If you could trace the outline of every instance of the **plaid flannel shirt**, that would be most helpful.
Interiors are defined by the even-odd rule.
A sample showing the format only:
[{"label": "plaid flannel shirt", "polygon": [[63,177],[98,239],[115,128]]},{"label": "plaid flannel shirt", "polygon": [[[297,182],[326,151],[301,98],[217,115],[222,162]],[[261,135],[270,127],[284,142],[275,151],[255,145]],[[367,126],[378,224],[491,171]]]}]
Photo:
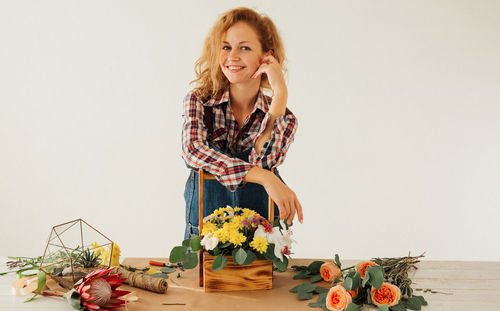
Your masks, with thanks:
[{"label": "plaid flannel shirt", "polygon": [[[297,126],[297,119],[288,109],[286,114],[276,119],[273,125],[270,139],[264,144],[259,155],[255,149],[255,142],[265,129],[270,118],[269,107],[271,103],[271,98],[263,94],[261,89],[257,96],[254,109],[242,126],[240,132],[235,118],[230,108],[229,88],[219,97],[202,102],[194,91],[189,92],[184,100],[182,140],[182,156],[188,168],[195,169],[203,168],[207,172],[213,174],[220,183],[233,192],[242,185],[244,177],[252,167],[257,166],[268,169],[278,166],[284,161],[288,148],[293,141]],[[213,133],[210,142],[223,152],[214,149],[209,146],[207,130],[204,124],[204,106],[213,107]],[[251,148],[249,162],[228,155],[246,151]]]}]

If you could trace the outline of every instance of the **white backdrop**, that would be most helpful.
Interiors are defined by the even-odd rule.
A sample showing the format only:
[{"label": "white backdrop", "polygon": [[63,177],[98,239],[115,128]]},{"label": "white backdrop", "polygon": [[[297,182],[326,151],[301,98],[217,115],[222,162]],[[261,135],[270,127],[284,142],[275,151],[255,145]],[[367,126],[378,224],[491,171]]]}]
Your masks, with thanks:
[{"label": "white backdrop", "polygon": [[181,158],[181,123],[182,101],[194,76],[193,66],[208,30],[220,13],[243,4],[270,15],[282,33],[289,58],[289,106],[299,118],[299,130],[280,173],[297,193],[305,210],[304,225],[295,225],[295,256],[330,258],[337,252],[344,258],[368,259],[372,257],[426,253],[427,260],[500,260],[500,189],[500,18],[500,1],[425,0],[421,1],[169,1],[34,1],[0,0],[0,163],[0,255],[40,255],[52,226],[78,217],[88,221],[120,245],[124,257],[167,257],[171,247],[182,241],[184,226],[183,191],[188,172]]}]

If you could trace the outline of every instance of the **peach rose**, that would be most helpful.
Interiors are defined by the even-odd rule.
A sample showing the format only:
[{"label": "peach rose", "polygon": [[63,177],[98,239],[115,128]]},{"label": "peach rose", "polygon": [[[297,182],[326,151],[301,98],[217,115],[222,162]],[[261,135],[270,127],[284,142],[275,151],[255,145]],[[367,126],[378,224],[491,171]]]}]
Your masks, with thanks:
[{"label": "peach rose", "polygon": [[[353,299],[354,298],[357,296],[359,287],[354,290],[347,290],[347,291]],[[341,282],[337,285],[343,285],[343,282]]]},{"label": "peach rose", "polygon": [[361,277],[361,279],[363,279],[366,273],[366,269],[371,266],[376,265],[378,265],[374,262],[370,261],[364,261],[357,263],[355,266],[355,268],[359,273]]},{"label": "peach rose", "polygon": [[324,262],[320,268],[320,273],[322,277],[325,281],[330,282],[334,280],[339,277],[340,277],[341,273],[341,271],[338,267],[338,266],[333,263],[329,262],[325,263]]},{"label": "peach rose", "polygon": [[345,309],[352,301],[351,295],[346,291],[344,287],[340,285],[335,286],[330,288],[326,298],[326,306],[328,310],[333,311],[341,311]]},{"label": "peach rose", "polygon": [[385,304],[389,307],[393,306],[399,303],[401,297],[401,293],[400,289],[396,286],[392,284],[384,282],[379,290],[373,287],[372,286],[371,292],[371,296],[373,303],[377,306]]}]

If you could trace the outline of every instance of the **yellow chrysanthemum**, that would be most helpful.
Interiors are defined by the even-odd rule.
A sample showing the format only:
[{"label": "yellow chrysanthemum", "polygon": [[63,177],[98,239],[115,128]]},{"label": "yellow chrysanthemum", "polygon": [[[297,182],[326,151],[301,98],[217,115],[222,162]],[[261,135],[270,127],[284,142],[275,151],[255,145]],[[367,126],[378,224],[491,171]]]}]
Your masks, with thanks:
[{"label": "yellow chrysanthemum", "polygon": [[220,242],[225,243],[230,240],[230,231],[229,224],[227,223],[225,223],[223,227],[214,232],[214,235]]},{"label": "yellow chrysanthemum", "polygon": [[245,217],[241,216],[234,216],[230,222],[231,226],[234,228],[240,229],[243,228],[242,221],[246,219]]},{"label": "yellow chrysanthemum", "polygon": [[202,235],[204,236],[210,234],[208,233],[213,233],[218,229],[216,224],[215,224],[211,222],[208,222],[203,224]]},{"label": "yellow chrysanthemum", "polygon": [[269,244],[264,237],[260,236],[261,237],[255,237],[251,243],[250,241],[250,246],[261,254],[266,252]]},{"label": "yellow chrysanthemum", "polygon": [[253,214],[257,214],[256,212],[247,208],[243,208],[242,210],[242,214],[241,215],[245,218],[250,218],[248,217],[255,215]]},{"label": "yellow chrysanthemum", "polygon": [[242,246],[242,243],[246,241],[247,239],[247,237],[241,233],[239,232],[231,232],[230,239],[229,241],[235,245],[236,246]]}]

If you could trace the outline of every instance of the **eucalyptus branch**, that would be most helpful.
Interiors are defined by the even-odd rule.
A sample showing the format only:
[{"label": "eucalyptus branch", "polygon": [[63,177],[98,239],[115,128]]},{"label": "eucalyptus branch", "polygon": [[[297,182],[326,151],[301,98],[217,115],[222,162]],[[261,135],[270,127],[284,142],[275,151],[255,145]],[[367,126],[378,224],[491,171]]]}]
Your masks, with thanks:
[{"label": "eucalyptus branch", "polygon": [[402,293],[403,297],[407,298],[412,296],[413,292],[411,285],[412,282],[408,275],[409,269],[418,269],[416,265],[421,260],[418,260],[424,256],[425,252],[418,256],[410,256],[410,252],[406,257],[382,258],[373,258],[372,260],[384,269],[385,278],[388,282],[392,283],[400,288]]}]

